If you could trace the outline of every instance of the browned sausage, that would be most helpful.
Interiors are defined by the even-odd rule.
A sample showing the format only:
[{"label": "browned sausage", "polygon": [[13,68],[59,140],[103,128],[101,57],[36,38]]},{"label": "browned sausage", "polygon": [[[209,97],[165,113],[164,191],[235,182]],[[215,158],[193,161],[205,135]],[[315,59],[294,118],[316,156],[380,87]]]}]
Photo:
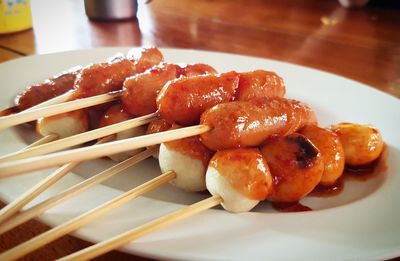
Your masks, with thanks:
[{"label": "browned sausage", "polygon": [[135,75],[126,79],[123,85],[123,94],[121,99],[123,108],[134,117],[146,115],[154,112],[157,110],[156,99],[159,92],[164,85],[169,81],[177,78],[179,73],[180,69],[177,65],[165,63],[155,67],[143,73]]},{"label": "browned sausage", "polygon": [[128,77],[142,72],[160,63],[164,59],[157,49],[141,49],[139,55],[131,57],[131,59],[126,58],[122,55],[114,57],[107,62],[90,65],[82,69],[76,80],[75,85],[76,92],[71,99],[82,98],[89,97],[114,91],[122,88],[124,80]]},{"label": "browned sausage", "polygon": [[207,74],[211,74],[213,75],[217,74],[217,71],[212,67],[210,65],[198,63],[199,64],[188,64],[181,68],[181,70],[180,74],[187,77],[191,77],[201,75]]},{"label": "browned sausage", "polygon": [[[282,97],[285,93],[285,87],[281,78],[274,73],[261,70],[245,73],[228,72],[217,75],[210,75],[179,79],[166,85],[161,91],[157,99],[158,109],[162,116],[168,120],[173,122],[177,122],[182,125],[189,125],[198,123],[201,113],[217,104],[234,100],[247,100],[256,97],[268,97],[275,96]],[[202,66],[194,71],[203,71]]]},{"label": "browned sausage", "polygon": [[15,99],[15,103],[20,111],[25,110],[31,107],[48,100],[65,93],[70,90],[74,87],[74,83],[77,76],[81,69],[80,67],[76,67],[70,71],[64,73],[60,75],[53,78],[47,80],[42,83],[30,86],[25,91],[18,95]]},{"label": "browned sausage", "polygon": [[297,101],[278,97],[265,97],[249,100],[251,101],[238,101],[220,104],[215,106],[204,113],[201,118],[201,124],[210,126],[212,129],[208,132],[201,135],[202,142],[211,150],[216,150],[233,148],[258,146],[265,140],[271,136],[276,135],[284,136],[293,132],[307,124],[316,124],[315,114],[305,105]]},{"label": "browned sausage", "polygon": [[239,84],[238,89],[236,95],[236,100],[249,100],[253,98],[262,97],[267,97],[274,96],[283,97],[285,94],[285,86],[283,82],[283,79],[273,72],[262,70],[257,70],[250,72],[244,73],[240,73]]},{"label": "browned sausage", "polygon": [[158,109],[163,118],[169,121],[178,123],[185,126],[198,123],[201,115],[205,110],[213,106],[222,102],[227,102],[233,99],[238,83],[238,73],[231,71],[233,72],[223,73],[219,75],[204,75],[187,78],[187,77],[180,78],[165,85],[158,96],[157,101]]},{"label": "browned sausage", "polygon": [[163,56],[159,49],[158,49],[154,47],[151,47],[147,48],[137,49],[133,49],[128,53],[127,57],[128,59],[133,61],[136,69],[136,72],[139,73],[143,72],[148,69],[160,63],[164,60]]}]

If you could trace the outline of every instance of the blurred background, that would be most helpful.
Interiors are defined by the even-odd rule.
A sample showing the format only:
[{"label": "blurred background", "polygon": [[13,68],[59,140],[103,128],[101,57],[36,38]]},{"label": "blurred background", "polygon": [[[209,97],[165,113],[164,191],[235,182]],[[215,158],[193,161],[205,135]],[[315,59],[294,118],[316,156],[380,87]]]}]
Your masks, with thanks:
[{"label": "blurred background", "polygon": [[[336,73],[382,89],[387,92],[399,97],[400,73],[400,1],[376,0],[351,0],[360,7],[344,7],[350,0],[341,0],[342,4],[337,0],[250,0],[200,0],[192,1],[170,0],[137,1],[137,18],[121,20],[90,20],[86,14],[84,0],[31,0],[32,28],[21,32],[0,35],[0,61],[29,55],[107,46],[148,46],[186,48],[227,52],[270,58],[308,66]],[[6,2],[22,3],[29,0],[1,0],[4,9]],[[91,1],[86,2],[111,2],[112,6],[125,0],[109,1]]]}]

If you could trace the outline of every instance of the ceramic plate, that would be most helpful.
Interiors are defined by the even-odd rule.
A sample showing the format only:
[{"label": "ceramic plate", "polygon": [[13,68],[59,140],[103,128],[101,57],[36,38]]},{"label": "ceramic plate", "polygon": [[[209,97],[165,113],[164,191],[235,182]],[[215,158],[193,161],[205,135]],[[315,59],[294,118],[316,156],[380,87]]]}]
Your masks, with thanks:
[{"label": "ceramic plate", "polygon": [[[123,247],[122,251],[154,258],[184,260],[249,260],[272,259],[359,259],[382,259],[400,256],[400,188],[400,134],[400,100],[357,82],[313,69],[270,60],[220,53],[189,50],[163,49],[166,61],[185,63],[203,62],[211,65],[221,72],[230,70],[247,71],[260,68],[276,72],[284,78],[287,88],[287,97],[298,99],[306,103],[316,111],[321,127],[342,121],[374,124],[381,131],[387,146],[382,173],[364,181],[355,179],[346,181],[342,192],[332,197],[306,197],[301,203],[314,211],[286,213],[274,211],[268,202],[262,203],[249,213],[231,214],[220,208],[211,209],[142,238]],[[74,235],[93,242],[101,241],[177,209],[208,197],[207,193],[185,193],[168,184],[126,204],[78,231]],[[4,108],[12,104],[13,97],[27,86],[38,82],[73,66],[102,61],[118,52],[126,53],[129,48],[101,48],[27,57],[0,64],[1,93],[0,106]],[[158,175],[160,171],[156,160],[149,159],[106,182],[92,188],[46,212],[40,219],[53,226],[66,221]],[[100,159],[84,163],[36,199],[30,206],[112,165],[110,160]],[[8,202],[13,199],[51,172],[47,170],[0,180],[0,198]],[[38,138],[29,126],[20,126],[0,132],[0,153],[5,154],[21,148]]]}]

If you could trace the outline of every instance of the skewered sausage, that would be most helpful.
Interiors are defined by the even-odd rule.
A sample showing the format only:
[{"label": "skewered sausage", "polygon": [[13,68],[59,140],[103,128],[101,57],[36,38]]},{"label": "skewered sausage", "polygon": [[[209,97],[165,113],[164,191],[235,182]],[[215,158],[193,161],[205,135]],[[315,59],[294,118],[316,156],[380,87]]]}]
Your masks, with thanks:
[{"label": "skewered sausage", "polygon": [[202,142],[211,150],[258,146],[269,137],[275,135],[279,135],[283,136],[292,133],[307,124],[316,124],[316,119],[314,113],[305,105],[297,101],[278,97],[267,97],[265,98],[259,98],[248,101],[239,101],[221,104],[215,106],[204,113],[201,118],[201,123],[212,128],[210,131],[200,135]]},{"label": "skewered sausage", "polygon": [[[100,86],[96,88],[97,92],[91,92],[86,95],[81,94],[82,96],[75,94],[78,97],[88,97],[91,95],[105,93],[118,87],[109,87],[105,88],[102,85],[109,85],[113,83],[101,82],[101,77],[105,77],[104,73],[110,75],[116,72],[120,69],[128,70],[132,64],[135,72],[140,73],[160,63],[164,59],[161,53],[157,48],[151,47],[153,48],[132,49],[128,54],[128,58],[126,60],[121,54],[111,58],[109,62],[91,65],[84,68],[84,76],[80,74],[82,69],[80,66],[74,67],[67,71],[59,75],[47,80],[42,83],[31,86],[27,88],[20,94],[16,96],[15,103],[18,107],[19,111],[21,111],[60,95],[74,88],[91,89],[92,87],[96,87],[96,80]],[[79,87],[75,85],[76,78],[89,77],[86,79],[80,79],[78,85],[84,85]],[[105,79],[109,81],[115,80],[115,78],[109,77]]]},{"label": "skewered sausage", "polygon": [[[152,66],[159,63],[162,56],[157,55],[157,50],[149,51],[149,49],[142,49],[139,56],[135,57],[139,60],[131,61],[120,54],[110,58],[108,62],[90,65],[80,70],[74,82],[74,91],[69,100],[88,97],[116,90],[122,88],[123,81],[129,76],[141,72],[148,68],[145,66]],[[42,134],[45,133],[60,131],[60,133],[53,133],[65,138],[68,133],[75,135],[80,130],[87,131],[89,123],[82,123],[84,113],[86,121],[93,122],[87,115],[98,115],[93,111],[103,110],[109,106],[108,104],[88,108],[77,117],[75,117],[78,112],[62,114],[43,119],[41,119],[37,127],[37,132]],[[65,117],[66,123],[63,122],[63,117]],[[45,126],[50,123],[52,126]],[[155,53],[154,57],[151,55]]]},{"label": "skewered sausage", "polygon": [[238,73],[231,71],[233,72],[223,73],[219,75],[202,75],[189,78],[180,78],[165,85],[162,89],[157,99],[158,109],[163,118],[169,121],[178,123],[185,126],[198,123],[201,115],[206,109],[222,102],[228,102],[232,100],[238,84]]},{"label": "skewered sausage", "polygon": [[208,74],[214,75],[218,73],[217,72],[214,68],[209,65],[200,63],[195,63],[197,64],[188,64],[184,66],[181,66],[180,75],[182,75],[186,77],[191,77]]},{"label": "skewered sausage", "polygon": [[179,68],[177,65],[164,63],[152,68],[146,72],[127,78],[124,82],[123,87],[122,104],[124,109],[134,117],[146,115],[154,112],[157,110],[156,99],[161,88],[169,81],[178,77],[179,72]]},{"label": "skewered sausage", "polygon": [[157,109],[156,99],[160,91],[166,83],[180,77],[181,76],[190,77],[207,74],[215,74],[215,70],[210,66],[203,64],[186,65],[183,67],[173,64],[164,63],[152,68],[143,73],[127,78],[124,83],[122,100],[124,109],[132,115],[135,116],[143,116],[155,112]]},{"label": "skewered sausage", "polygon": [[68,71],[45,81],[42,83],[30,86],[15,98],[15,105],[17,105],[19,110],[22,111],[43,102],[55,97],[61,95],[70,90],[73,89],[75,80],[81,69],[81,67],[74,67]]},{"label": "skewered sausage", "polygon": [[206,176],[206,183],[208,191],[213,195],[220,195],[223,199],[222,207],[231,212],[243,212],[251,210],[255,206],[262,200],[266,199],[270,192],[272,185],[272,178],[267,164],[258,149],[251,148],[249,149],[236,149],[217,151],[210,161]]},{"label": "skewered sausage", "polygon": [[139,73],[143,72],[152,67],[160,63],[164,60],[164,58],[162,54],[158,48],[154,47],[147,47],[149,48],[133,49],[132,49],[128,52],[127,57],[130,60],[134,62],[135,69],[137,73]]},{"label": "skewered sausage", "polygon": [[285,93],[285,87],[279,76],[267,71],[258,70],[253,72],[243,73],[237,73],[233,71],[216,75],[209,75],[178,79],[164,86],[157,99],[157,103],[159,111],[163,117],[172,122],[176,122],[185,126],[193,124],[197,124],[202,113],[213,106],[218,104],[235,100],[247,100],[256,97],[268,97],[275,96],[282,97]]},{"label": "skewered sausage", "polygon": [[283,79],[273,72],[262,70],[255,70],[255,71],[244,73],[240,73],[239,80],[239,84],[235,100],[243,100],[241,101],[249,100],[253,98],[264,97],[270,97],[274,96],[283,97],[285,94],[285,86],[283,82]]},{"label": "skewered sausage", "polygon": [[161,54],[155,47],[150,49],[142,49],[139,51],[139,55],[128,54],[129,58],[125,58],[122,54],[117,55],[114,57],[110,58],[108,62],[93,64],[82,69],[75,82],[76,94],[70,99],[84,98],[106,93],[117,90],[122,88],[123,83],[126,78],[135,74],[144,72],[146,70],[162,62],[163,58]]}]

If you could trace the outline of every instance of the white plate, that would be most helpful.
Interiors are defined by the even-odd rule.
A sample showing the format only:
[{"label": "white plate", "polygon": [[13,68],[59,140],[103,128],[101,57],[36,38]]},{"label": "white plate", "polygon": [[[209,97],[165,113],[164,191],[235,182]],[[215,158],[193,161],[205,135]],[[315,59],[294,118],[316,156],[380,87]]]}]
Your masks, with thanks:
[{"label": "white plate", "polygon": [[[247,71],[260,68],[275,71],[283,77],[287,86],[287,96],[307,102],[316,112],[322,126],[344,121],[375,124],[380,130],[388,147],[387,172],[365,182],[354,181],[347,182],[343,192],[337,196],[326,198],[309,197],[301,202],[315,211],[296,213],[280,213],[273,211],[268,203],[263,203],[250,213],[231,214],[217,208],[202,213],[122,247],[123,251],[154,258],[188,260],[216,260],[305,259],[383,259],[400,255],[400,179],[399,175],[400,165],[400,103],[398,99],[359,83],[334,75],[311,69],[276,61],[228,54],[187,50],[163,49],[167,61],[191,63],[198,62],[208,63],[220,71],[236,70]],[[184,193],[167,184],[155,191],[128,203],[78,231],[74,234],[92,242],[98,242],[183,206],[205,198],[206,194]],[[102,48],[28,57],[0,64],[1,93],[1,108],[10,105],[14,96],[25,87],[78,64],[85,64],[103,60],[119,51],[126,53],[128,48]],[[74,198],[46,212],[40,219],[51,225],[57,225],[159,174],[157,162],[151,159],[105,183],[94,187]],[[112,164],[107,160],[96,160],[82,165],[39,197],[34,204]],[[0,198],[10,202],[51,170],[0,180]],[[26,125],[0,132],[0,153],[4,154],[23,147],[36,138]]]}]

